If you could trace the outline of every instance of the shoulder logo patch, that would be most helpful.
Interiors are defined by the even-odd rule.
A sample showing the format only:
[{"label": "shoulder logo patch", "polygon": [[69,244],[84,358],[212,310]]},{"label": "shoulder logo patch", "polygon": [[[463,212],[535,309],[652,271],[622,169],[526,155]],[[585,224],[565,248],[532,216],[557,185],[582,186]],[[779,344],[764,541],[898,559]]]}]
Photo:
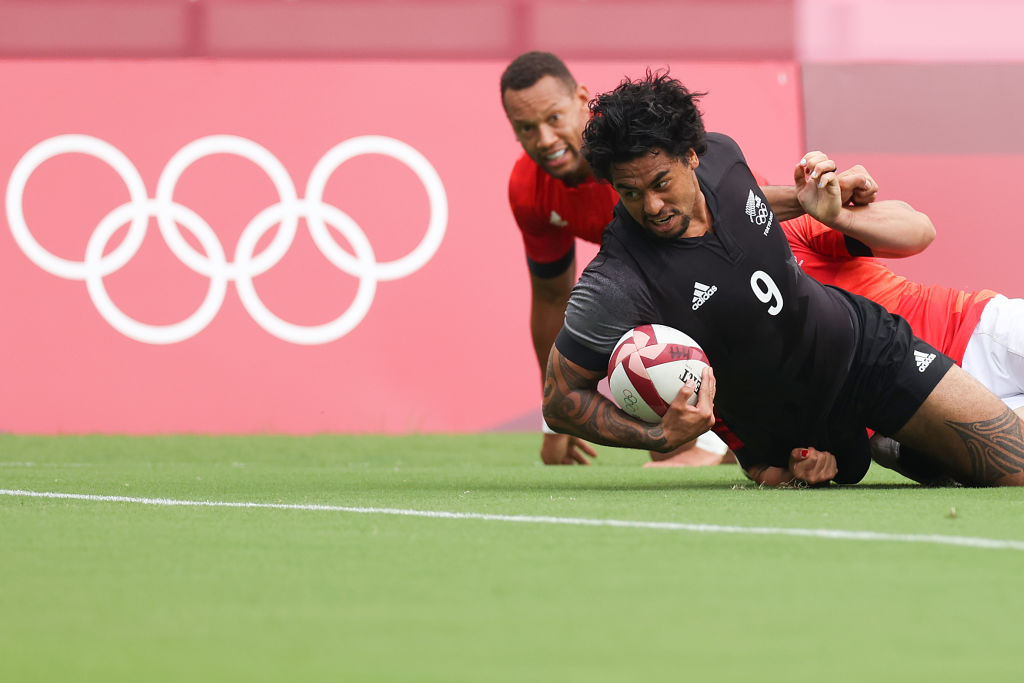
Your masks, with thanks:
[{"label": "shoulder logo patch", "polygon": [[713,285],[709,286],[699,282],[695,282],[693,296],[692,310],[696,311],[714,294],[717,292],[717,286]]},{"label": "shoulder logo patch", "polygon": [[558,213],[552,210],[550,216],[550,223],[555,226],[560,228],[565,227],[569,225],[568,221],[564,220]]},{"label": "shoulder logo patch", "polygon": [[751,190],[749,190],[746,204],[745,211],[752,224],[759,226],[764,226],[763,234],[767,235],[770,229],[774,216],[765,202]]},{"label": "shoulder logo patch", "polygon": [[936,357],[936,354],[932,353],[926,353],[915,350],[914,355],[917,366],[920,373],[924,373],[929,366]]}]

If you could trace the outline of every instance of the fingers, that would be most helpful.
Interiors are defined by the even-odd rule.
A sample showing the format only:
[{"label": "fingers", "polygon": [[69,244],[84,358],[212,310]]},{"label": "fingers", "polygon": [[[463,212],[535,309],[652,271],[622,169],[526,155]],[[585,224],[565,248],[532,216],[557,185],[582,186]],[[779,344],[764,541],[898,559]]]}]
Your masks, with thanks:
[{"label": "fingers", "polygon": [[660,424],[663,430],[665,448],[658,448],[658,452],[666,452],[696,438],[713,426],[715,422],[713,402],[716,391],[716,385],[714,375],[710,368],[703,368],[701,377],[699,391],[694,380],[688,380],[678,391],[662,417]]},{"label": "fingers", "polygon": [[570,448],[567,454],[566,464],[576,464],[589,466],[590,464],[589,460],[580,452],[574,448]]},{"label": "fingers", "polygon": [[806,181],[817,181],[818,187],[824,187],[826,183],[822,179],[825,174],[830,173],[834,173],[837,169],[835,162],[828,158],[828,156],[819,151],[815,151],[806,153],[799,163],[798,168],[803,170]]},{"label": "fingers", "polygon": [[[691,399],[696,391],[696,386],[693,380],[687,380],[680,388],[673,402],[682,405],[689,405]],[[698,402],[699,400],[699,393],[698,395]]]},{"label": "fingers", "polygon": [[794,168],[794,183],[797,188],[803,187],[806,183],[807,174],[805,169],[804,160],[801,160]]},{"label": "fingers", "polygon": [[834,187],[837,192],[839,192],[840,186],[838,177],[834,170],[830,171],[825,171],[816,177],[812,172],[811,181],[817,180],[817,187],[820,189],[828,187]]},{"label": "fingers", "polygon": [[572,442],[574,438],[566,434],[543,434],[540,456],[543,463],[547,465],[572,465],[577,463],[584,464],[582,455],[576,455]]},{"label": "fingers", "polygon": [[584,453],[591,458],[597,458],[598,454],[591,444],[579,438],[573,438],[573,448],[581,450]]},{"label": "fingers", "polygon": [[850,174],[855,180],[852,188],[855,193],[877,193],[878,189],[877,183],[867,170],[863,166],[858,164],[845,171],[841,175]]},{"label": "fingers", "polygon": [[878,187],[876,182],[869,175],[860,187],[854,187],[850,200],[855,205],[866,205],[872,203],[876,199],[878,192]]},{"label": "fingers", "polygon": [[799,163],[805,167],[809,167],[828,159],[828,157],[825,153],[818,150],[810,151],[805,154]]},{"label": "fingers", "polygon": [[[794,170],[794,180],[798,187],[801,187],[812,180],[811,176],[817,166],[828,161],[828,156],[819,151],[813,151],[805,154],[798,163]],[[815,174],[813,180],[818,179]]]},{"label": "fingers", "polygon": [[878,186],[874,179],[862,165],[856,165],[838,174],[843,204],[865,205],[872,203],[877,198]]},{"label": "fingers", "polygon": [[795,477],[793,473],[789,470],[777,467],[761,465],[755,465],[745,472],[749,478],[759,485],[770,486],[779,486],[791,483]]},{"label": "fingers", "polygon": [[860,183],[853,188],[855,194],[859,193],[862,194],[872,192],[877,193],[877,186],[873,179],[869,176],[863,176]]},{"label": "fingers", "polygon": [[[702,370],[699,392],[695,382],[691,379],[686,381],[681,387],[672,403],[672,407],[684,412],[695,412],[704,415],[708,421],[705,431],[715,424],[713,415],[714,407],[714,400],[717,389],[716,381],[712,369],[708,366]],[[695,402],[693,398],[695,392],[697,396]]]},{"label": "fingers", "polygon": [[714,375],[713,369],[709,366],[702,370],[701,389],[698,399],[699,405],[701,402],[709,409],[713,410],[713,405],[717,390],[717,381]]},{"label": "fingers", "polygon": [[816,183],[819,189],[828,187],[829,193],[838,193],[842,196],[842,186],[837,171],[836,162],[830,159],[822,152],[808,152],[797,166],[794,178],[799,188],[810,182]]},{"label": "fingers", "polygon": [[590,459],[597,458],[597,453],[591,444],[577,437],[571,437],[567,440],[565,452],[562,459],[563,464],[572,465],[572,464],[587,465],[591,464]]}]

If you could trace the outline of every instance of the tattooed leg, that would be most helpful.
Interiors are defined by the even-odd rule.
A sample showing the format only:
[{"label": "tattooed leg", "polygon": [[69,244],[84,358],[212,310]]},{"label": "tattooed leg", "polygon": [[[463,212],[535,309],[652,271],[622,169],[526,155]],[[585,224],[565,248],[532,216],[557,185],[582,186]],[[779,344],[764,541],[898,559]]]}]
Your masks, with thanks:
[{"label": "tattooed leg", "polygon": [[940,472],[965,485],[985,486],[1024,485],[1024,425],[1019,417],[982,385],[960,368],[953,366],[917,412],[893,437],[919,451]]},{"label": "tattooed leg", "polygon": [[969,423],[963,422],[947,421],[950,427],[959,435],[967,449],[970,470],[975,481],[984,484],[994,484],[1011,476],[1024,472],[1024,434],[1020,418],[1013,411],[1006,409],[1004,414],[990,420]]}]

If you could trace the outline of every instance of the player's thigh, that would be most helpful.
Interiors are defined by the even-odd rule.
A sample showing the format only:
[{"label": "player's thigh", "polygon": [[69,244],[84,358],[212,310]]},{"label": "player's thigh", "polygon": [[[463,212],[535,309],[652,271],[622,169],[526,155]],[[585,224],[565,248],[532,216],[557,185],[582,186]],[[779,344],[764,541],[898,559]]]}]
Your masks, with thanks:
[{"label": "player's thigh", "polygon": [[969,485],[1024,485],[1024,431],[1021,419],[983,385],[960,368],[953,365],[910,420],[893,436],[898,440],[935,458],[938,465],[956,480]]}]

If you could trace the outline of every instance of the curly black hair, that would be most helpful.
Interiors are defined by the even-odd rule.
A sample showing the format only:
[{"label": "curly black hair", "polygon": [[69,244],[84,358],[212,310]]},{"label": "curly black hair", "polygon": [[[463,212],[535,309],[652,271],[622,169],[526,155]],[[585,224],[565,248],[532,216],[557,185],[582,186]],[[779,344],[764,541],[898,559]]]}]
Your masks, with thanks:
[{"label": "curly black hair", "polygon": [[599,95],[589,103],[592,116],[583,133],[583,153],[595,176],[603,180],[611,180],[611,168],[613,164],[628,162],[660,149],[673,158],[685,158],[691,148],[700,156],[706,149],[706,134],[697,101],[707,93],[692,93],[676,79],[670,77],[667,70],[655,72],[648,69],[643,79],[632,80],[627,77],[612,91]]}]

